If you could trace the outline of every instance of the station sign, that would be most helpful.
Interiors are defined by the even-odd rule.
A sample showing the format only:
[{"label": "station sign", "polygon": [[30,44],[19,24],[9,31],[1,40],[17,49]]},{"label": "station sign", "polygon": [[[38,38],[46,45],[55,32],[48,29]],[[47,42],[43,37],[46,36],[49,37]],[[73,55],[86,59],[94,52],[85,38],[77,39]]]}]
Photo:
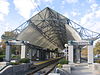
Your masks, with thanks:
[{"label": "station sign", "polygon": [[73,40],[69,40],[71,41],[68,41],[68,45],[93,45],[93,41],[87,40],[89,41],[85,40],[77,41]]},{"label": "station sign", "polygon": [[12,40],[10,41],[6,41],[6,44],[11,45],[21,45],[25,43],[30,43],[27,41],[20,41]]}]

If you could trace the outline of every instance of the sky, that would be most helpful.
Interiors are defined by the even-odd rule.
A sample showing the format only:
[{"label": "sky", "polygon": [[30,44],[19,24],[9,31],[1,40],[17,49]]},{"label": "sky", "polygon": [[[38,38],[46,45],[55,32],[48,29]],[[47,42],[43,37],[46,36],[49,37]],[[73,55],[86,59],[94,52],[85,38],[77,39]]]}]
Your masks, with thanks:
[{"label": "sky", "polygon": [[[41,10],[45,8],[45,7],[49,7],[62,14],[68,18],[74,21],[84,27],[93,31],[100,33],[100,0],[0,0],[0,36],[6,31],[11,31],[18,27],[19,26],[24,22],[37,13]],[[38,7],[39,5],[39,9]]]}]

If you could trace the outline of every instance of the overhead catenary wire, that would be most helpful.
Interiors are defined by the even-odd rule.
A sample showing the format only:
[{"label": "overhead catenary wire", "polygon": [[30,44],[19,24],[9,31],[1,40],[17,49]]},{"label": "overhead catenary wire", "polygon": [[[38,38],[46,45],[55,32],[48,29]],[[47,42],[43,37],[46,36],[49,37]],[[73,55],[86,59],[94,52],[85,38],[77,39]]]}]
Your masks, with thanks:
[{"label": "overhead catenary wire", "polygon": [[[37,11],[41,11],[41,9],[39,5],[37,4],[36,0],[34,0],[35,4],[36,2],[36,7]],[[34,6],[33,0],[31,0],[31,1],[33,5]],[[38,2],[40,1],[38,0],[37,0]]]}]

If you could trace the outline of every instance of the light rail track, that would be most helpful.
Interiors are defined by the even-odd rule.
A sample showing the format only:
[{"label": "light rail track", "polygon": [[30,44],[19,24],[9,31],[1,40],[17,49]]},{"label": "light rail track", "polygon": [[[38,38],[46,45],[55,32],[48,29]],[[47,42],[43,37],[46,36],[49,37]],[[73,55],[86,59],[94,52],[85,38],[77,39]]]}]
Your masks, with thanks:
[{"label": "light rail track", "polygon": [[47,72],[42,75],[47,75],[57,64],[59,60],[63,58],[64,57],[60,57],[58,58],[52,59],[45,61],[37,63],[35,63],[37,64],[30,67],[30,71],[25,74],[28,75],[34,75],[34,73],[41,71],[43,71],[44,68],[44,71],[47,67],[48,69],[48,66],[53,66],[47,70],[49,71],[45,71]]}]

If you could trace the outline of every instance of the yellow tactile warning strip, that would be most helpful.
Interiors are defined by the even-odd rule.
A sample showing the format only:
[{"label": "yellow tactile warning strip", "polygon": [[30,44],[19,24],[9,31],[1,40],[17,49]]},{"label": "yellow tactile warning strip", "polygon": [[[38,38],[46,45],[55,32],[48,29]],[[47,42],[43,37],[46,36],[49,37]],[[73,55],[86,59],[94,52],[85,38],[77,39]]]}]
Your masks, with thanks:
[{"label": "yellow tactile warning strip", "polygon": [[57,58],[55,58],[48,60],[41,62],[35,64],[38,65],[46,63],[56,59],[61,58],[59,57]]}]

